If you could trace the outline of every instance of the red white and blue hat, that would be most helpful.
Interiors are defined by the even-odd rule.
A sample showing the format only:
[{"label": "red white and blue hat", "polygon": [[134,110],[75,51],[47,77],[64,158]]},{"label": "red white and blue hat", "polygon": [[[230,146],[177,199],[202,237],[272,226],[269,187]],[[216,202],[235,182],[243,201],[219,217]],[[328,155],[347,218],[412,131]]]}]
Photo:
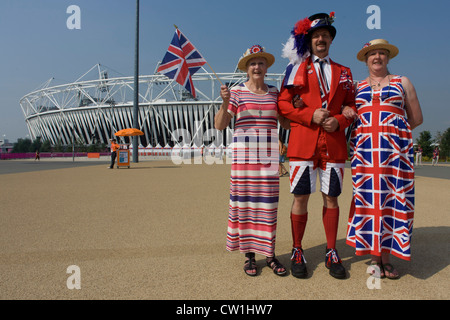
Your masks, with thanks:
[{"label": "red white and blue hat", "polygon": [[307,19],[311,21],[310,29],[307,32],[308,35],[312,34],[312,32],[320,28],[324,28],[328,29],[330,33],[332,38],[334,39],[336,35],[336,30],[334,26],[331,25],[334,21],[335,14],[336,13],[332,12],[329,14],[323,13],[319,13],[311,16]]},{"label": "red white and blue hat", "polygon": [[275,60],[275,57],[271,54],[266,52],[264,47],[263,47],[259,45],[255,45],[246,50],[246,51],[240,59],[238,63],[238,69],[245,72],[247,71],[247,62],[251,59],[259,57],[265,58],[267,62],[267,67],[268,67],[272,66]]},{"label": "red white and blue hat", "polygon": [[283,49],[282,56],[289,59],[292,64],[300,63],[311,55],[310,42],[312,33],[316,30],[322,28],[328,29],[333,40],[336,35],[336,29],[332,24],[335,18],[335,13],[331,12],[330,14],[322,13],[315,14],[307,18],[298,21],[291,32],[291,35]]}]

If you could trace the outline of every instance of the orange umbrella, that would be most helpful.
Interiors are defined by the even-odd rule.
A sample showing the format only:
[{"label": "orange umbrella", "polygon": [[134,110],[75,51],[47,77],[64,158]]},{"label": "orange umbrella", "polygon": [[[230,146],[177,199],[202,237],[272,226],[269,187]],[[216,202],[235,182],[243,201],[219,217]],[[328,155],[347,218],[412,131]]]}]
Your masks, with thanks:
[{"label": "orange umbrella", "polygon": [[123,129],[115,133],[116,136],[135,136],[144,135],[144,133],[142,131],[135,128],[125,128],[127,129]]}]

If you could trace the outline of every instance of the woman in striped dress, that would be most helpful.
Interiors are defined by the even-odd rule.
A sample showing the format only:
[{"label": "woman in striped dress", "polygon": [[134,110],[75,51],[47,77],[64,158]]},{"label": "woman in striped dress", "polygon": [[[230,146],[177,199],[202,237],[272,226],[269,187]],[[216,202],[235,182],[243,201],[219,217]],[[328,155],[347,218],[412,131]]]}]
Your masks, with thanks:
[{"label": "woman in striped dress", "polygon": [[[239,60],[238,69],[247,72],[248,78],[247,82],[234,87],[229,91],[225,85],[221,87],[222,106],[215,117],[215,128],[223,131],[229,124],[232,117],[236,117],[233,139],[233,150],[230,185],[230,199],[226,248],[230,251],[238,250],[246,255],[244,270],[247,275],[254,276],[258,273],[255,258],[255,253],[266,256],[266,263],[276,274],[282,276],[286,274],[286,269],[275,257],[275,245],[279,190],[278,160],[277,99],[278,91],[276,87],[265,85],[264,78],[267,70],[273,63],[275,59],[260,46],[256,45],[247,50],[243,57]],[[286,127],[285,118],[282,125]]]},{"label": "woman in striped dress", "polygon": [[414,207],[414,170],[412,130],[423,122],[423,118],[419,102],[414,87],[408,78],[389,74],[387,63],[398,54],[398,49],[383,39],[375,39],[365,45],[357,56],[358,60],[366,62],[369,72],[369,77],[358,84],[356,99],[358,118],[353,130],[350,144],[352,153],[351,163],[352,167],[353,197],[350,212],[347,235],[347,243],[355,248],[357,255],[371,254],[374,273],[393,279],[399,278],[399,273],[390,263],[390,254],[405,260],[410,260],[410,239],[413,225]]}]

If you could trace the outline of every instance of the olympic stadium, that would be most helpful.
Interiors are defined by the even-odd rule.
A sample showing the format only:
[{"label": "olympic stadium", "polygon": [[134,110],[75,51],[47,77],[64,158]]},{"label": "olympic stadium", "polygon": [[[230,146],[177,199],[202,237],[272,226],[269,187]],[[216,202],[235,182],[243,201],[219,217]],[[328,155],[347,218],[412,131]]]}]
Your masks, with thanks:
[{"label": "olympic stadium", "polygon": [[[114,133],[122,129],[133,127],[134,76],[116,76],[116,72],[107,67],[96,64],[74,82],[54,85],[53,77],[36,90],[27,94],[19,100],[31,138],[41,137],[42,141],[49,140],[52,145],[70,145],[74,141],[88,145],[99,143],[108,144]],[[172,147],[179,143],[198,146],[211,144],[227,146],[231,143],[228,129],[219,133],[214,127],[214,116],[221,106],[220,83],[214,73],[209,73],[203,68],[192,76],[197,95],[194,97],[175,81],[161,74],[145,75],[139,76],[139,100],[138,117],[139,129],[145,134],[139,137],[139,147],[155,146]],[[238,71],[232,73],[220,73],[216,74],[224,85],[233,86],[246,81],[246,74]],[[266,83],[280,88],[284,74],[267,73]],[[279,132],[283,140],[287,140],[287,132],[280,127]],[[231,122],[230,129],[235,129]]]}]

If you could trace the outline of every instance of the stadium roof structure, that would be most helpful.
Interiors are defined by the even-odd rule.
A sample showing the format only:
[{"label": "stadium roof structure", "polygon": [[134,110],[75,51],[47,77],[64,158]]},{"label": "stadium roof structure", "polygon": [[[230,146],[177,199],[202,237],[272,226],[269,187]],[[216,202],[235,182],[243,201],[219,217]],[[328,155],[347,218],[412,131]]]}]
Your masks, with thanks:
[{"label": "stadium roof structure", "polygon": [[[132,127],[134,87],[134,76],[114,76],[118,72],[97,63],[74,82],[53,86],[54,78],[48,80],[40,87],[21,98],[20,103],[30,135],[34,139],[40,136],[42,140],[49,140],[51,144],[69,145],[76,141],[84,144],[107,143],[114,133],[122,129]],[[215,75],[202,68],[192,76],[197,94],[195,99],[175,81],[161,74],[145,75],[139,76],[139,129],[145,133],[139,137],[141,146],[151,145],[172,146],[184,139],[184,143],[200,145],[210,143],[215,140],[214,117],[222,102],[219,94],[220,84]],[[246,74],[236,70],[232,73],[217,73],[223,83],[231,87],[246,81]],[[268,73],[265,82],[280,88],[285,74]],[[221,142],[226,145],[226,141]]]}]

